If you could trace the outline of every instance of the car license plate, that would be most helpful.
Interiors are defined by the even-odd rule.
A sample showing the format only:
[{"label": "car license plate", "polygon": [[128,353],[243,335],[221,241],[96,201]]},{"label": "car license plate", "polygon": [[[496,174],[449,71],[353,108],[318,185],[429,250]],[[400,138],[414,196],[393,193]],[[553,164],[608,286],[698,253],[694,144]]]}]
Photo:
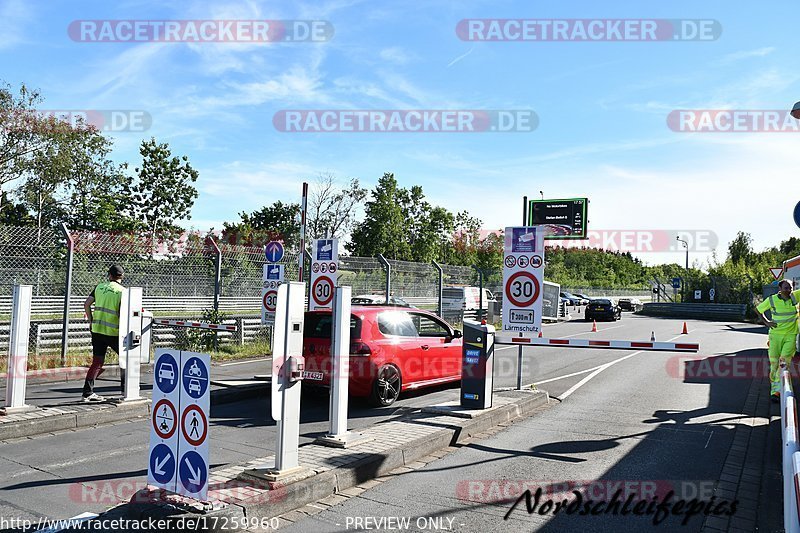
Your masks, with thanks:
[{"label": "car license plate", "polygon": [[323,377],[323,376],[322,372],[317,372],[303,371],[302,375],[303,379],[318,381],[322,381]]}]

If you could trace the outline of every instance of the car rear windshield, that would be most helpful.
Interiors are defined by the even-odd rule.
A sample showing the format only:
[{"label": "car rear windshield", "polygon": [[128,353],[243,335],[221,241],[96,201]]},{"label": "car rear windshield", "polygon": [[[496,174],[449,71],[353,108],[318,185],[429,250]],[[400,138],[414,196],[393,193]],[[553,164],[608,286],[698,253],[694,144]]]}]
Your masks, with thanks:
[{"label": "car rear windshield", "polygon": [[611,303],[609,300],[605,299],[596,299],[592,301],[593,304],[604,305],[611,305]]},{"label": "car rear windshield", "polygon": [[[328,313],[306,313],[305,320],[303,338],[331,339],[332,331],[332,314]],[[350,333],[351,340],[361,338],[361,319],[351,314],[350,328],[351,334]]]}]

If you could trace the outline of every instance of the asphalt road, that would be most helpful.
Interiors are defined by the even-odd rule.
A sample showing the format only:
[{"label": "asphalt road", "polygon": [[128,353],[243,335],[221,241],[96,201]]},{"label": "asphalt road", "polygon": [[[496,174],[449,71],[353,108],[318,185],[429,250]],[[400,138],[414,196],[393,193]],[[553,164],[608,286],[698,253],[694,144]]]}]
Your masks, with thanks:
[{"label": "asphalt road", "polygon": [[[677,371],[693,365],[673,359],[686,354],[651,352],[627,353],[584,350],[541,352],[531,364],[544,379],[618,360],[575,388],[592,371],[544,385],[554,396],[570,394],[561,402],[486,439],[468,445],[413,472],[402,474],[312,517],[306,518],[281,531],[292,532],[363,531],[391,517],[395,530],[475,532],[539,531],[543,532],[700,531],[703,515],[688,518],[686,527],[680,524],[686,514],[668,516],[656,527],[653,516],[602,514],[595,516],[540,513],[547,500],[575,502],[571,489],[582,487],[584,500],[611,502],[615,490],[623,489],[623,503],[627,496],[649,501],[658,496],[660,502],[669,490],[675,490],[679,499],[709,501],[732,441],[735,421],[742,416],[750,379],[686,377]],[[682,337],[701,342],[701,355],[710,358],[764,356],[763,329],[741,324],[690,322],[691,335]],[[605,338],[632,338],[654,330],[658,340],[667,340],[677,334],[680,322],[629,317],[598,334]],[[509,513],[523,487],[544,490],[536,508],[529,514],[524,500]],[[581,325],[573,323],[558,328],[580,334]]]},{"label": "asphalt road", "polygon": [[[508,530],[510,524],[502,521],[503,508],[460,502],[453,493],[460,480],[498,478],[543,480],[590,479],[597,477],[648,479],[711,479],[721,464],[730,439],[725,425],[715,421],[726,413],[738,413],[746,390],[742,383],[686,384],[678,377],[667,375],[667,361],[682,354],[558,348],[525,348],[523,384],[535,382],[553,396],[565,398],[563,404],[515,426],[480,446],[473,446],[447,458],[432,472],[410,474],[408,479],[382,485],[372,496],[351,501],[328,517],[320,515],[322,529],[337,530],[338,513],[410,514],[441,513],[458,516],[469,532],[475,526]],[[149,434],[148,420],[138,420],[0,444],[0,516],[33,519],[71,517],[86,511],[99,512],[129,499],[132,493],[145,484]],[[600,324],[598,333],[590,333],[591,323],[579,321],[546,326],[545,337],[650,340],[651,330],[661,342],[677,337],[688,342],[701,342],[703,355],[714,355],[763,346],[765,337],[749,326],[690,321],[691,334],[679,336],[682,321],[639,317],[626,314],[621,322]],[[266,398],[212,406],[210,449],[212,468],[274,454],[275,422],[268,421],[269,405]],[[350,404],[350,429],[359,429],[397,415],[400,411],[457,399],[456,386],[402,396],[391,408],[373,409],[358,401]],[[328,397],[305,393],[302,402],[301,445],[328,431]],[[510,387],[516,385],[517,347],[497,347],[494,387]],[[579,388],[574,389],[600,366],[633,355],[603,370]],[[517,525],[529,529],[535,522],[517,510]],[[66,395],[80,390],[80,382],[62,384]],[[392,499],[405,491],[415,497]]]}]

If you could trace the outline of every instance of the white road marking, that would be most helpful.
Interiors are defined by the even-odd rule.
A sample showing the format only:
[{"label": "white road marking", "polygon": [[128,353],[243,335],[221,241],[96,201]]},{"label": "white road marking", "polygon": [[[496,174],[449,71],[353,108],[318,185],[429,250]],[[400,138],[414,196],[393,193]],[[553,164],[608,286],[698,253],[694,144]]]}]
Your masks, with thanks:
[{"label": "white road marking", "polygon": [[259,362],[263,361],[265,362],[269,359],[263,359],[250,360],[234,362],[220,364],[221,367],[237,365],[245,364]]},{"label": "white road marking", "polygon": [[[600,367],[595,370],[588,376],[583,379],[564,393],[557,397],[561,402],[604,370],[620,362],[647,351],[648,350],[640,350],[600,366]],[[670,342],[681,337],[680,334],[666,341]]]}]

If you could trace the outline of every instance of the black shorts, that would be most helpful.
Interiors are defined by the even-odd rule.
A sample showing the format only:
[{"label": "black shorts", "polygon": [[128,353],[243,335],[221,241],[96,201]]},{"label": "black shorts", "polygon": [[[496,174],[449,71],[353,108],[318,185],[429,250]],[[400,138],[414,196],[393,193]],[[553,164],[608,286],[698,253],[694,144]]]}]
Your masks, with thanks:
[{"label": "black shorts", "polygon": [[110,348],[119,355],[119,337],[91,332],[92,343],[93,357],[98,358],[103,358],[104,360],[108,348]]}]

